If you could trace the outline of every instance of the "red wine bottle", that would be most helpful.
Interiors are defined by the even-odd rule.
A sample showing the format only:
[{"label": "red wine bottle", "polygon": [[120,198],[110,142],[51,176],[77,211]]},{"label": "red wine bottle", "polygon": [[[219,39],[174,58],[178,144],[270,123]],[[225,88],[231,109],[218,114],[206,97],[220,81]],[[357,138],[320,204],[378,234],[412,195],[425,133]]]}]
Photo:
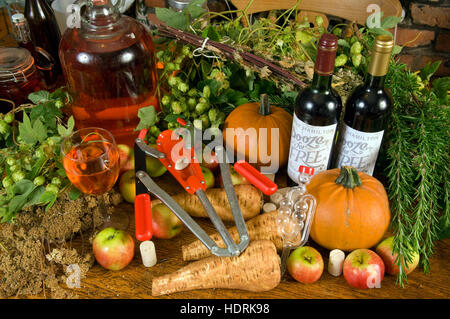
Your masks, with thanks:
[{"label": "red wine bottle", "polygon": [[337,145],[336,158],[334,162],[334,167],[353,166],[358,170],[366,173],[372,175],[390,114],[392,105],[392,99],[390,93],[384,88],[385,76],[388,70],[392,50],[394,45],[392,37],[385,35],[381,35],[376,38],[373,46],[371,60],[368,68],[368,72],[364,84],[356,88],[347,101],[341,130],[340,131]]},{"label": "red wine bottle", "polygon": [[314,74],[311,85],[305,89],[298,95],[294,111],[288,166],[288,175],[293,182],[297,183],[299,173],[298,170],[300,166],[305,166],[314,168],[315,174],[328,169],[331,164],[331,155],[335,142],[335,136],[338,122],[342,108],[342,103],[338,94],[332,90],[331,83],[338,42],[337,37],[331,34],[324,34],[319,40],[317,53],[314,70]]},{"label": "red wine bottle", "polygon": [[41,48],[50,54],[54,64],[53,72],[60,75],[61,69],[58,53],[58,49],[61,36],[54,13],[47,1],[43,0],[26,0],[25,5],[24,13],[31,31],[31,38],[36,48]]}]

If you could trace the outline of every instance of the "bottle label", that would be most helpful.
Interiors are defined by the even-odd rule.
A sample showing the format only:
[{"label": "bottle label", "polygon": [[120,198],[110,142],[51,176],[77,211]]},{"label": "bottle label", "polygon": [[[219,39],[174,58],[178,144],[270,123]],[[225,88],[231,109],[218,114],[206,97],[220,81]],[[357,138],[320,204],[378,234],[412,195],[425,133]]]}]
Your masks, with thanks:
[{"label": "bottle label", "polygon": [[297,182],[299,173],[299,167],[302,165],[314,168],[314,174],[327,170],[336,129],[337,124],[334,124],[326,126],[314,126],[307,124],[302,121],[294,114],[294,117],[292,129],[290,149],[288,165],[288,175],[293,181]]},{"label": "bottle label", "polygon": [[382,131],[372,133],[362,132],[354,129],[344,124],[341,131],[342,137],[342,144],[337,159],[337,167],[339,168],[343,166],[352,166],[358,170],[366,173],[372,175],[373,173],[378,154],[381,144],[384,132]]}]

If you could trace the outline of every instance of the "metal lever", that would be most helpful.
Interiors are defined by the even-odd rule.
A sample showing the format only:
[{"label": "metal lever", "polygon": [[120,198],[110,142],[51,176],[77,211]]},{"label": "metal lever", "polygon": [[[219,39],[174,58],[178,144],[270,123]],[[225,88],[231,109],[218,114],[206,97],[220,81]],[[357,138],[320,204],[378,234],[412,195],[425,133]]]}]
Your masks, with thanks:
[{"label": "metal lever", "polygon": [[[228,249],[219,247],[198,224],[194,221],[190,215],[186,213],[176,201],[163,190],[150,178],[146,172],[142,171],[137,171],[136,176],[142,184],[146,187],[148,191],[152,193],[166,205],[186,226],[189,230],[195,234],[199,239],[211,252],[213,254],[217,256],[226,257],[235,256],[236,254],[236,249]],[[237,254],[241,253],[239,250]]]}]

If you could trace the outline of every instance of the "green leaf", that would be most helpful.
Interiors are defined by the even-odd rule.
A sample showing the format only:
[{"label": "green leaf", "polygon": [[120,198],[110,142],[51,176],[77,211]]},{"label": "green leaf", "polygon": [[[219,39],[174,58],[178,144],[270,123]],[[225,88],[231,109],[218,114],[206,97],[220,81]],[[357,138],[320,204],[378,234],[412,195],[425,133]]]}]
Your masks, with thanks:
[{"label": "green leaf", "polygon": [[165,121],[169,123],[171,123],[176,122],[178,118],[183,118],[181,119],[186,120],[186,117],[184,115],[180,114],[169,114],[164,118],[164,122]]},{"label": "green leaf", "polygon": [[34,188],[35,186],[32,181],[25,179],[24,179],[20,181],[16,183],[15,183],[12,189],[15,194],[25,194],[31,192]]},{"label": "green leaf", "polygon": [[402,51],[403,47],[399,45],[394,45],[393,52],[392,50],[392,55],[394,55],[394,56],[399,54]]},{"label": "green leaf", "polygon": [[39,119],[35,121],[33,125],[33,130],[35,134],[37,140],[42,143],[43,141],[47,139],[47,129],[42,122]]},{"label": "green leaf", "polygon": [[204,38],[208,38],[213,41],[221,41],[222,38],[215,28],[211,25],[210,25],[203,31],[202,36]]},{"label": "green leaf", "polygon": [[65,137],[69,135],[73,132],[74,124],[74,119],[72,115],[68,120],[67,124],[67,128],[60,124],[57,126],[58,133],[61,137]]},{"label": "green leaf", "polygon": [[206,0],[192,0],[185,9],[185,11],[189,14],[192,19],[196,19],[206,12],[206,10],[202,7]]},{"label": "green leaf", "polygon": [[187,16],[182,12],[176,12],[170,9],[166,8],[162,8],[156,7],[155,11],[157,18],[164,22],[167,25],[174,28],[179,29],[185,31],[189,21]]},{"label": "green leaf", "polygon": [[142,129],[148,129],[154,125],[155,125],[158,119],[154,106],[147,106],[149,107],[144,107],[138,110],[138,116],[140,120],[140,121],[136,129],[138,131]]},{"label": "green leaf", "polygon": [[350,48],[350,44],[344,39],[338,39],[338,45],[342,47]]},{"label": "green leaf", "polygon": [[442,105],[448,105],[449,94],[448,93],[450,90],[450,77],[443,77],[437,79],[433,81],[432,86],[432,91],[435,93],[439,100]]},{"label": "green leaf", "polygon": [[45,187],[44,186],[40,186],[36,188],[28,195],[27,202],[25,205],[26,206],[32,206],[41,203],[41,199],[42,195],[45,191]]},{"label": "green leaf", "polygon": [[372,28],[368,29],[370,33],[371,33],[376,36],[377,35],[388,35],[392,37],[392,34],[388,31],[382,28]]},{"label": "green leaf", "polygon": [[23,120],[21,124],[19,121],[19,135],[24,142],[31,145],[36,144],[37,140],[33,131],[33,127],[32,127],[30,119],[26,113],[24,111],[23,116]]},{"label": "green leaf", "polygon": [[420,76],[423,81],[426,81],[430,79],[432,75],[436,72],[440,65],[442,61],[436,61],[432,63],[431,62],[427,62],[426,64],[420,72]]},{"label": "green leaf", "polygon": [[30,94],[29,93],[28,99],[32,101],[32,103],[37,104],[39,104],[48,100],[50,96],[50,93],[42,90],[43,91],[34,92]]},{"label": "green leaf", "polygon": [[69,196],[69,197],[71,200],[75,200],[79,198],[81,194],[82,194],[80,190],[73,186],[70,191]]},{"label": "green leaf", "polygon": [[401,17],[389,16],[383,20],[381,24],[381,28],[386,29],[390,29],[395,27],[402,19]]},{"label": "green leaf", "polygon": [[297,42],[301,42],[303,44],[309,43],[310,42],[316,38],[310,33],[306,31],[300,30],[295,33],[295,37]]}]

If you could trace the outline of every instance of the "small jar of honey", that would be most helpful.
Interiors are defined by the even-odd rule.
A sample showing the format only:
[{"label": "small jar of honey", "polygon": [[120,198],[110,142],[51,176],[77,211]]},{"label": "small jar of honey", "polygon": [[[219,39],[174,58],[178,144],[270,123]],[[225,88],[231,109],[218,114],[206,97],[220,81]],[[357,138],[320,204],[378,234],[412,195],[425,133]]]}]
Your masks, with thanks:
[{"label": "small jar of honey", "polygon": [[29,94],[42,89],[42,83],[35,66],[34,60],[29,51],[23,48],[0,48],[0,100],[0,113],[6,113],[12,109],[12,104],[3,100],[12,101],[17,106],[27,102]]}]

